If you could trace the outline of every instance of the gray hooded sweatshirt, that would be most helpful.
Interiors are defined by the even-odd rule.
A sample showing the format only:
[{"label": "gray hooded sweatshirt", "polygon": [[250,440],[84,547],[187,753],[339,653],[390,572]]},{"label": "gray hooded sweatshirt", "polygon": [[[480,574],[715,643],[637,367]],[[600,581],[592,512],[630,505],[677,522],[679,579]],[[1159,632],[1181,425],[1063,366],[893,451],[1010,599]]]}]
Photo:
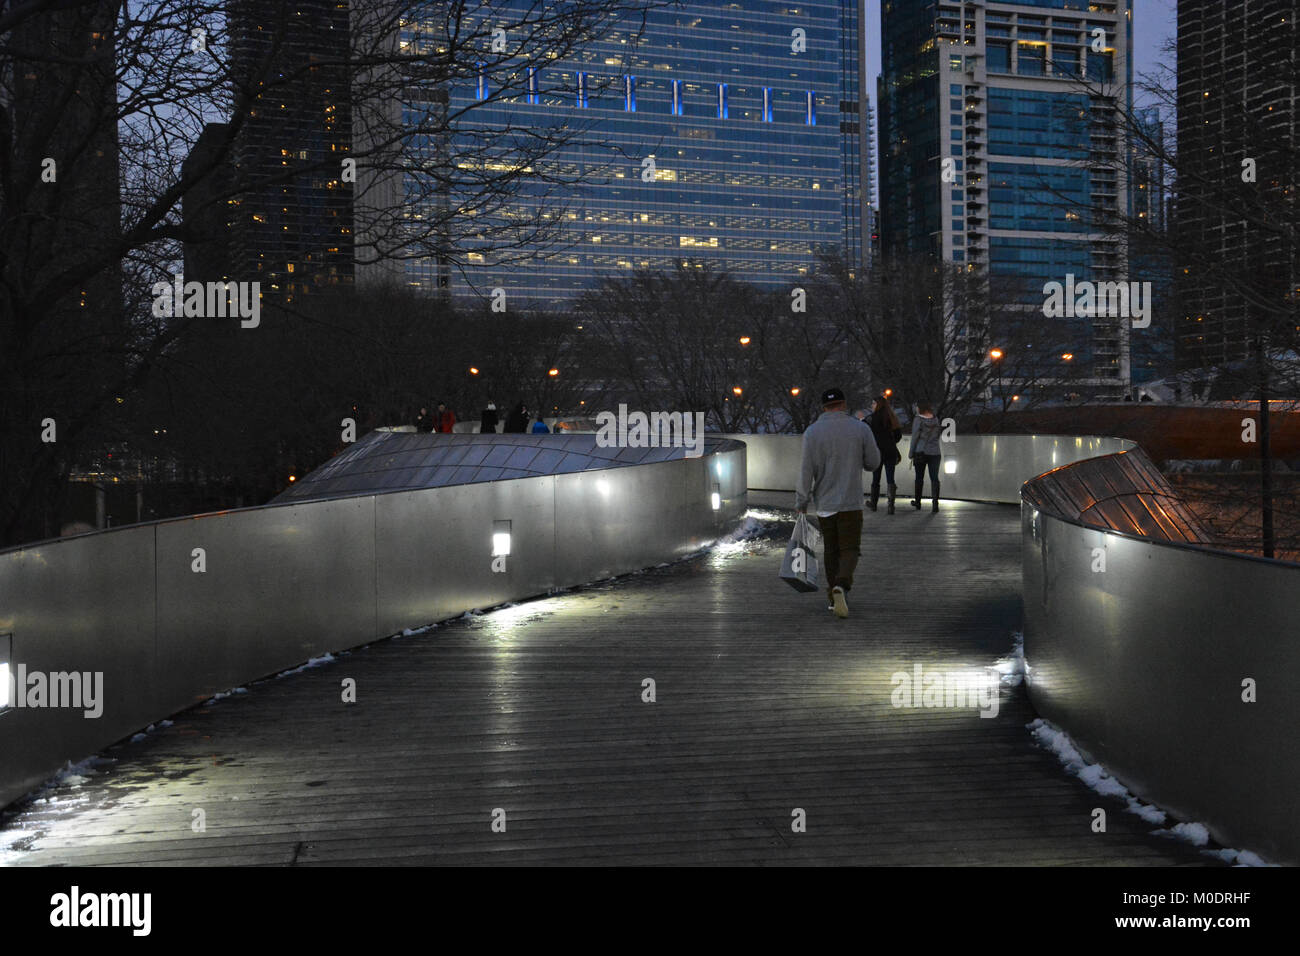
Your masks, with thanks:
[{"label": "gray hooded sweatshirt", "polygon": [[796,510],[815,510],[818,514],[846,512],[863,509],[863,471],[871,472],[880,465],[881,455],[870,428],[844,411],[824,411],[803,435],[801,471],[796,491]]}]

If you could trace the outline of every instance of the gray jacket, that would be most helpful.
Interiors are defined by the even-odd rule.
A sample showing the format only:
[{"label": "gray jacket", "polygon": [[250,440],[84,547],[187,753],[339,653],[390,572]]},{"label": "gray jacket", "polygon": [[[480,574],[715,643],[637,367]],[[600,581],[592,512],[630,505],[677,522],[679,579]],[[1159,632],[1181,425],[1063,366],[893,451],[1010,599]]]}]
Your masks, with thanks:
[{"label": "gray jacket", "polygon": [[909,455],[914,456],[920,454],[935,456],[941,456],[941,439],[943,427],[942,422],[936,417],[927,418],[918,414],[914,417],[913,422]]},{"label": "gray jacket", "polygon": [[863,471],[872,472],[880,465],[881,455],[870,429],[845,411],[825,411],[804,433],[802,445],[802,464],[796,492],[796,510],[837,513],[863,509]]}]

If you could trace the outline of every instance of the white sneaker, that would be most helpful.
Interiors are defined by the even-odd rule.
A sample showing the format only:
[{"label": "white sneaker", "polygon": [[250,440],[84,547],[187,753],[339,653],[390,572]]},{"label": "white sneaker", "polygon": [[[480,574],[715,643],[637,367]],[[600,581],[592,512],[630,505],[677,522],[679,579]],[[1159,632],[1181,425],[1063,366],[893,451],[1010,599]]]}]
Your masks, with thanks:
[{"label": "white sneaker", "polygon": [[839,618],[847,618],[848,614],[848,609],[845,597],[845,593],[842,587],[836,586],[832,592],[833,602],[832,609],[835,615]]}]

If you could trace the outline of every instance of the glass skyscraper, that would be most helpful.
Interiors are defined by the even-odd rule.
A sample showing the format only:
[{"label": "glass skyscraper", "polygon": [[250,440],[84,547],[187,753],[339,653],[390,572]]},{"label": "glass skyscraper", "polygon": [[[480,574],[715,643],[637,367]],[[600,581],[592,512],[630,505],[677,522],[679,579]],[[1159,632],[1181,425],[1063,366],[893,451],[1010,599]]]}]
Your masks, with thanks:
[{"label": "glass skyscraper", "polygon": [[[1295,105],[1300,94],[1300,78],[1294,64],[1300,37],[1300,0],[1180,0],[1178,7],[1178,119],[1179,171],[1174,214],[1178,242],[1175,274],[1179,291],[1178,365],[1193,370],[1254,360],[1254,351],[1263,334],[1270,348],[1290,348],[1300,327],[1294,313],[1300,294],[1300,249],[1294,239],[1300,177],[1300,122]],[[1243,161],[1250,159],[1257,171],[1253,182],[1244,182]]]},{"label": "glass skyscraper", "polygon": [[[1130,279],[1122,224],[1132,212],[1127,169],[1129,154],[1121,114],[1130,107],[1132,24],[1129,0],[1022,0],[1016,3],[927,0],[882,0],[883,72],[879,87],[882,251],[887,256],[930,254],[987,279],[991,303],[1005,315],[1009,308],[1041,313],[1047,282]],[[1130,381],[1128,323],[1100,317],[1042,320],[1073,323],[1058,332],[1077,368],[1089,370],[1071,384],[1102,397],[1121,398]],[[954,334],[962,335],[962,323],[988,321],[990,310],[965,302]],[[1063,358],[1058,351],[1037,358],[1041,380],[1065,379],[1046,366]]]},{"label": "glass skyscraper", "polygon": [[[405,263],[405,281],[430,290],[446,286],[458,298],[503,289],[513,302],[561,308],[603,276],[624,274],[635,268],[663,269],[710,264],[741,280],[772,288],[789,287],[813,270],[819,250],[835,251],[859,267],[869,252],[862,225],[869,218],[868,107],[861,93],[863,31],[858,0],[737,0],[733,2],[688,2],[652,8],[643,21],[616,24],[569,56],[504,67],[526,72],[524,83],[504,84],[492,69],[448,92],[451,115],[473,104],[474,126],[515,130],[560,119],[583,132],[547,161],[552,173],[578,185],[526,184],[499,215],[525,219],[544,207],[560,211],[554,241],[534,249],[474,252],[472,240],[453,241],[460,268],[425,257]],[[437,44],[445,24],[413,17],[404,23],[401,40],[409,50]],[[456,160],[455,132],[451,144],[412,144],[414,163]],[[475,223],[467,220],[452,226],[470,232]]]}]

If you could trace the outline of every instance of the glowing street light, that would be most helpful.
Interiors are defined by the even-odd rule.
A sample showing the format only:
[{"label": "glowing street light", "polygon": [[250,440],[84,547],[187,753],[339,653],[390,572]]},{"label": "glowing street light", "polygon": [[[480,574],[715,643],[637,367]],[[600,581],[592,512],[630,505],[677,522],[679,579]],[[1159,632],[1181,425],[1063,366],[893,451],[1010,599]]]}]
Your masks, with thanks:
[{"label": "glowing street light", "polygon": [[800,394],[801,390],[799,387],[792,387],[790,390],[790,394],[797,397]]},{"label": "glowing street light", "polygon": [[548,372],[549,377],[557,377],[559,374],[559,370],[556,368],[551,368]]},{"label": "glowing street light", "polygon": [[472,367],[472,365],[469,369],[469,373],[472,375],[478,375],[481,371],[476,367]]},{"label": "glowing street light", "polygon": [[886,388],[883,393],[884,397],[887,399],[891,398],[893,394],[893,390],[889,388]]},{"label": "glowing street light", "polygon": [[733,387],[732,391],[734,395],[739,396],[743,394],[743,389],[738,386]]},{"label": "glowing street light", "polygon": [[742,346],[746,346],[751,343],[751,338],[748,336],[743,336],[739,338],[739,342]]},{"label": "glowing street light", "polygon": [[989,353],[990,359],[997,365],[997,391],[1002,401],[1002,407],[1005,412],[1006,406],[1006,399],[1002,389],[1002,377],[1000,361],[1004,356],[1004,352],[999,348],[992,348]]}]

